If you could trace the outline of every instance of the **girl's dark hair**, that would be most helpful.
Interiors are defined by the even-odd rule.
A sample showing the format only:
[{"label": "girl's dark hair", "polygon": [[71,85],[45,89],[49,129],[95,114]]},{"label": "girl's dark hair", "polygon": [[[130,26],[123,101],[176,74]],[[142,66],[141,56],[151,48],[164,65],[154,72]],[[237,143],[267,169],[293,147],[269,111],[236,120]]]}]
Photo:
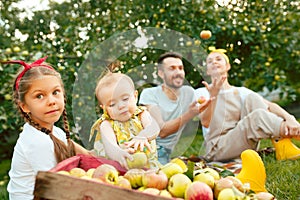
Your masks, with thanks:
[{"label": "girl's dark hair", "polygon": [[[68,145],[67,145],[62,141],[54,136],[51,131],[44,127],[41,127],[37,122],[33,121],[29,114],[24,112],[19,105],[21,103],[25,103],[25,96],[29,89],[31,85],[32,81],[44,76],[54,76],[58,78],[63,88],[63,83],[60,75],[56,70],[41,66],[39,67],[33,67],[26,71],[22,77],[19,81],[18,89],[16,89],[15,82],[13,89],[14,102],[18,108],[19,111],[25,120],[27,122],[34,127],[50,136],[54,144],[55,155],[57,162],[59,162],[68,158],[75,155],[75,149],[74,144],[70,138],[70,134],[69,125],[67,117],[66,107],[64,110],[63,113],[64,130],[66,134]],[[66,97],[64,94],[65,98],[65,106],[66,104]]]}]

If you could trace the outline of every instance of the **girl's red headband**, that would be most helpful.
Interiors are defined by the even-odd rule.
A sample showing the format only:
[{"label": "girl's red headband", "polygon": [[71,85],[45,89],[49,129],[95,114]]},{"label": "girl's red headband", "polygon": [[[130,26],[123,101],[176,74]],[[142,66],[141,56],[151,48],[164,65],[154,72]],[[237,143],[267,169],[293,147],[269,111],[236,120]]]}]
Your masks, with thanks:
[{"label": "girl's red headband", "polygon": [[13,64],[19,64],[24,66],[24,70],[17,76],[15,83],[15,89],[18,90],[19,88],[19,84],[20,80],[26,72],[30,69],[34,67],[45,67],[54,70],[52,67],[46,64],[43,64],[43,62],[47,59],[47,55],[46,57],[42,58],[39,59],[30,64],[24,62],[24,61],[19,60],[7,61],[2,63]]}]

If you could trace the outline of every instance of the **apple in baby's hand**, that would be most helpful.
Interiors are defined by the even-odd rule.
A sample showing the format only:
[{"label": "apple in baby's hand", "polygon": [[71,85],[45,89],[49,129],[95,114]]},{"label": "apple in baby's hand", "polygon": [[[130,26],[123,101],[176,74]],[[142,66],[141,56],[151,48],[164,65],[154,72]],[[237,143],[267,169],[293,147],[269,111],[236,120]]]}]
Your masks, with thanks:
[{"label": "apple in baby's hand", "polygon": [[213,193],[211,188],[206,184],[202,182],[196,181],[194,182],[192,182],[187,188],[185,192],[185,199],[188,200],[194,200],[198,199],[205,200],[213,200]]},{"label": "apple in baby's hand", "polygon": [[143,181],[142,183],[143,176],[145,172],[145,170],[141,169],[129,169],[124,175],[124,177],[130,181],[132,188],[137,188],[143,186]]},{"label": "apple in baby's hand", "polygon": [[117,169],[113,166],[109,164],[103,164],[99,166],[95,169],[95,170],[92,176],[92,178],[97,178],[101,180],[106,183],[115,184],[117,182],[118,178],[118,173]]},{"label": "apple in baby's hand", "polygon": [[182,198],[184,197],[185,191],[186,189],[192,182],[189,177],[184,174],[180,173],[178,174],[176,174],[171,177],[168,184],[168,191],[173,195],[171,196]]},{"label": "apple in baby's hand", "polygon": [[127,164],[129,169],[138,168],[142,168],[146,167],[148,163],[148,159],[146,154],[143,152],[137,152],[133,154],[132,153],[132,157],[133,159],[131,160],[127,159]]},{"label": "apple in baby's hand", "polygon": [[202,30],[200,33],[200,37],[203,39],[209,39],[212,35],[211,31],[209,30]]},{"label": "apple in baby's hand", "polygon": [[144,186],[147,188],[156,188],[160,190],[162,190],[166,188],[168,184],[168,178],[166,174],[164,172],[160,171],[146,171],[144,174],[142,179],[143,185]]}]

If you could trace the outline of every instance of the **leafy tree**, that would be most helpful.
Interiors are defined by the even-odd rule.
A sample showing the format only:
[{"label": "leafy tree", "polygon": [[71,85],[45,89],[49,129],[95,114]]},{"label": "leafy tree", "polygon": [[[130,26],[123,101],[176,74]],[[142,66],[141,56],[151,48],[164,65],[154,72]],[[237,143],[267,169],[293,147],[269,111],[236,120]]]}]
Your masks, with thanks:
[{"label": "leafy tree", "polygon": [[[156,1],[152,2],[144,0],[136,1],[120,1],[73,0],[59,4],[51,1],[48,9],[34,12],[31,17],[20,18],[25,9],[19,9],[12,0],[0,1],[1,14],[0,23],[0,60],[20,59],[32,61],[48,54],[47,62],[52,63],[62,75],[68,96],[68,110],[70,121],[75,133],[86,136],[89,132],[90,118],[82,119],[73,118],[74,111],[89,102],[93,106],[84,111],[86,116],[92,115],[97,106],[90,92],[85,96],[74,88],[74,84],[81,84],[77,82],[86,75],[79,70],[100,67],[104,67],[115,59],[121,60],[120,71],[137,76],[136,83],[140,83],[138,77],[143,79],[151,85],[159,82],[156,76],[148,77],[154,74],[156,57],[168,48],[180,50],[185,56],[185,61],[187,68],[187,80],[193,87],[202,87],[201,80],[205,78],[203,59],[196,60],[199,55],[202,59],[210,46],[227,49],[232,65],[230,76],[232,84],[243,85],[259,92],[266,88],[270,91],[278,90],[280,94],[280,104],[287,105],[299,99],[299,84],[298,80],[300,67],[299,30],[299,2],[291,0],[275,1],[260,0],[254,1],[231,1],[225,5],[212,0],[201,1],[191,0]],[[23,122],[12,108],[11,95],[12,80],[18,70],[18,66],[0,65],[1,79],[0,100],[1,104],[0,131],[0,143],[8,149],[2,156],[9,157],[17,135]],[[154,31],[146,28],[157,28],[156,33],[149,42],[149,48],[131,48],[129,52],[125,49],[131,46],[135,36],[140,37],[137,30],[142,30]],[[92,91],[96,82],[96,78],[102,70],[84,78],[87,91]],[[204,40],[200,38],[199,34],[202,29],[209,29],[213,34],[210,39]],[[175,37],[159,37],[160,34],[164,34],[170,30]],[[112,38],[116,40],[110,46],[104,43]],[[115,37],[126,35],[127,41],[121,38]],[[169,44],[165,50],[162,44]],[[140,90],[146,85],[140,84]],[[183,35],[183,40],[177,41]],[[84,144],[88,146],[86,140]]]}]

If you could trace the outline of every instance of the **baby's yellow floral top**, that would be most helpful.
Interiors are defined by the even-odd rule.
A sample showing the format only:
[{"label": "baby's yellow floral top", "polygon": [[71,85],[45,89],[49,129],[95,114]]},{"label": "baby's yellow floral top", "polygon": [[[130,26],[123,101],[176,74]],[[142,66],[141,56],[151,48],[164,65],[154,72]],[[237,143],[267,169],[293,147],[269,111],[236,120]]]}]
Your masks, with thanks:
[{"label": "baby's yellow floral top", "polygon": [[[137,136],[143,128],[141,120],[141,113],[147,108],[142,106],[138,106],[135,112],[129,120],[125,122],[122,122],[111,119],[109,115],[104,110],[104,112],[100,118],[94,123],[91,129],[89,141],[93,138],[95,132],[96,130],[96,134],[94,144],[94,150],[98,156],[106,156],[105,153],[104,147],[101,138],[101,133],[99,128],[102,122],[106,120],[108,120],[112,126],[113,129],[117,139],[118,143],[121,147],[124,142],[127,142],[131,140],[133,136]],[[149,142],[153,151],[152,153],[145,147],[144,151],[148,157],[149,164],[150,165],[146,167],[153,168],[158,167],[159,165],[157,157],[156,143],[155,139]]]}]

